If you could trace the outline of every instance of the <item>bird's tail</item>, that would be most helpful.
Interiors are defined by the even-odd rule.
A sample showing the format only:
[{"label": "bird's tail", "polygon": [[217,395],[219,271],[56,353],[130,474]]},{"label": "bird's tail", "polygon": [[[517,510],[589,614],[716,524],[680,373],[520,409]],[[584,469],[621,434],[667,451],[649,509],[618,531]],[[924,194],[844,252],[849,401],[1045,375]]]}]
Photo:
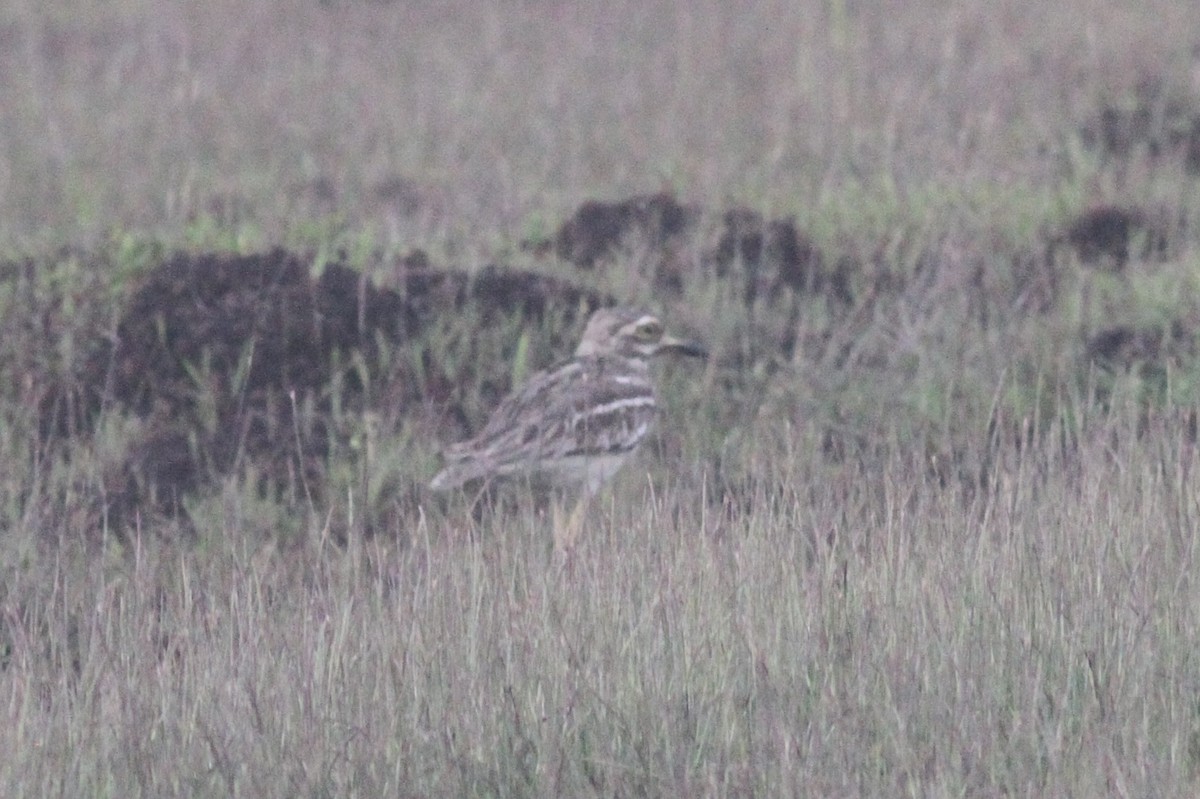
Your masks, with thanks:
[{"label": "bird's tail", "polygon": [[434,491],[446,491],[458,488],[471,481],[484,476],[487,472],[476,459],[447,451],[445,454],[446,464],[432,479],[429,484],[430,489]]},{"label": "bird's tail", "polygon": [[463,464],[448,466],[439,471],[432,479],[429,484],[430,489],[437,492],[446,491],[459,487],[471,478],[463,475]]}]

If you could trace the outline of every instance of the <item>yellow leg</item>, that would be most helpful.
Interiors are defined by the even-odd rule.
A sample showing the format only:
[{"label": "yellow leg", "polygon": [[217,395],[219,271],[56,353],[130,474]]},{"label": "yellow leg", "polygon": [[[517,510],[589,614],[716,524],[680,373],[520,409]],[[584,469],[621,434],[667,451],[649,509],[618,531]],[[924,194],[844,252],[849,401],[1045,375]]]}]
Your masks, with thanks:
[{"label": "yellow leg", "polygon": [[565,519],[563,518],[561,501],[555,501],[553,508],[553,516],[555,551],[563,553],[571,551],[574,547],[582,528],[584,518],[589,502],[589,497],[586,493],[576,502],[572,511]]}]

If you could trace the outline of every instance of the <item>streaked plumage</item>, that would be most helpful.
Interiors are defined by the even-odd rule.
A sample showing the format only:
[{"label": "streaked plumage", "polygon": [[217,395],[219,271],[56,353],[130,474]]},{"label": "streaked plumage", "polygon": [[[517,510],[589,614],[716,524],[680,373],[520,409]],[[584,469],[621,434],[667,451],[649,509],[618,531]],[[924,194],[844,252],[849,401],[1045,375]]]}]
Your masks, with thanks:
[{"label": "streaked plumage", "polygon": [[502,402],[476,437],[446,448],[446,465],[430,483],[434,490],[448,490],[478,479],[519,476],[554,486],[579,487],[592,494],[621,468],[649,432],[659,411],[647,361],[659,352],[672,351],[703,357],[701,346],[665,336],[660,322],[653,315],[630,308],[599,309],[591,316],[574,357],[557,367],[538,373]]}]

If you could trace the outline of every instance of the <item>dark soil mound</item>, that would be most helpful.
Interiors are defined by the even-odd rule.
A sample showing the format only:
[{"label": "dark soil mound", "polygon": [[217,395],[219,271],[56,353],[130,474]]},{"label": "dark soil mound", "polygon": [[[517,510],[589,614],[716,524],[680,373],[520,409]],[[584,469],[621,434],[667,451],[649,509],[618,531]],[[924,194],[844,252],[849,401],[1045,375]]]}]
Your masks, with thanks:
[{"label": "dark soil mound", "polygon": [[838,295],[846,292],[846,285],[827,286],[823,255],[813,242],[797,229],[793,218],[767,219],[761,213],[745,208],[733,208],[722,215],[715,247],[705,252],[703,257],[719,278],[728,277],[735,267],[740,267],[744,275],[744,294],[747,304],[753,303],[763,292],[774,293],[785,287],[800,292],[820,293],[832,287]]},{"label": "dark soil mound", "polygon": [[[264,491],[305,496],[316,489],[331,449],[347,436],[337,419],[381,407],[393,421],[447,400],[453,376],[428,358],[394,357],[399,348],[408,345],[430,326],[469,309],[481,325],[516,314],[535,324],[549,308],[586,310],[599,305],[603,297],[541,275],[488,268],[477,275],[429,269],[421,254],[406,259],[400,288],[381,288],[342,262],[329,263],[314,277],[312,259],[279,249],[258,255],[176,253],[148,274],[133,293],[117,326],[115,341],[98,348],[85,365],[83,395],[89,399],[86,417],[94,420],[101,407],[119,409],[141,420],[125,461],[110,480],[107,513],[125,520],[149,501],[159,510],[176,510],[181,496],[222,475],[252,469]],[[461,416],[461,409],[439,408],[438,416]],[[505,373],[492,378],[503,384]]]},{"label": "dark soil mound", "polygon": [[558,256],[582,269],[592,269],[600,260],[610,257],[622,247],[635,242],[660,249],[670,238],[681,235],[695,223],[700,213],[698,209],[680,204],[670,194],[660,193],[652,195],[637,196],[618,202],[589,201],[581,205],[574,215],[562,225],[554,239],[554,248]]},{"label": "dark soil mound", "polygon": [[1137,155],[1144,155],[1154,159],[1178,159],[1189,174],[1200,174],[1200,101],[1190,92],[1174,90],[1163,80],[1148,78],[1143,80],[1126,96],[1105,99],[1096,113],[1080,129],[1081,138],[1085,146],[1100,153],[1107,158],[1125,160]]},{"label": "dark soil mound", "polygon": [[1110,206],[1100,206],[1083,213],[1069,225],[1065,233],[1065,239],[1073,247],[1082,263],[1121,270],[1131,258],[1160,260],[1166,257],[1168,249],[1168,233],[1165,226],[1152,220],[1149,214],[1139,209]]},{"label": "dark soil mound", "polygon": [[[329,265],[318,278],[309,277],[308,262],[280,249],[260,256],[176,255],[151,274],[134,294],[119,325],[111,388],[113,398],[139,415],[149,414],[157,401],[179,406],[194,400],[197,389],[210,390],[222,400],[255,407],[263,406],[263,393],[275,390],[304,391],[327,386],[334,376],[330,355],[360,351],[372,365],[377,360],[379,337],[398,342],[416,330],[418,320],[398,293],[373,287],[363,276],[339,264]],[[356,395],[363,386],[353,374],[347,374],[346,391]]]},{"label": "dark soil mound", "polygon": [[797,229],[794,218],[771,219],[752,209],[737,207],[716,214],[698,206],[681,204],[668,193],[636,196],[616,202],[587,201],[556,232],[551,247],[526,244],[539,254],[551,248],[558,257],[585,271],[602,267],[625,251],[645,250],[654,262],[652,278],[655,287],[671,295],[681,295],[686,283],[709,273],[723,279],[741,279],[746,304],[777,295],[783,289],[813,293],[828,292],[849,303],[848,282],[825,272],[825,258],[813,241]]},{"label": "dark soil mound", "polygon": [[1120,370],[1137,369],[1165,370],[1168,364],[1178,364],[1183,361],[1193,361],[1196,355],[1194,330],[1183,320],[1176,320],[1164,327],[1135,327],[1120,325],[1101,330],[1086,341],[1086,354],[1090,360],[1108,368]]}]

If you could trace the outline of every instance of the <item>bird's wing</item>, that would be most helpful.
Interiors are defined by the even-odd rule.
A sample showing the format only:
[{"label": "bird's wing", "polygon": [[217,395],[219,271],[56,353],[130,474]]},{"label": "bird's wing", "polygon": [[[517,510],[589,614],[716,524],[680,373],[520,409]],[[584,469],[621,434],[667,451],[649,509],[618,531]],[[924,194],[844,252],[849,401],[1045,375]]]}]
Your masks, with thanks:
[{"label": "bird's wing", "polygon": [[606,368],[603,360],[594,358],[576,358],[557,368],[539,373],[501,403],[477,436],[447,449],[447,462],[480,461],[497,473],[510,473],[541,460],[565,457],[622,453],[632,450],[648,432],[656,413],[655,399],[649,380]]},{"label": "bird's wing", "polygon": [[534,374],[519,389],[508,395],[492,413],[484,427],[473,438],[448,446],[444,453],[448,461],[468,459],[495,449],[501,444],[508,441],[525,420],[538,416],[544,418],[555,410],[552,404],[553,398],[563,396],[564,392],[575,393],[577,385],[583,377],[583,366],[573,359],[553,368]]},{"label": "bird's wing", "polygon": [[644,379],[602,377],[589,389],[585,399],[574,403],[565,427],[557,429],[553,438],[561,443],[555,454],[562,456],[580,456],[622,454],[633,450],[649,431],[657,412],[657,404],[651,385]]}]

